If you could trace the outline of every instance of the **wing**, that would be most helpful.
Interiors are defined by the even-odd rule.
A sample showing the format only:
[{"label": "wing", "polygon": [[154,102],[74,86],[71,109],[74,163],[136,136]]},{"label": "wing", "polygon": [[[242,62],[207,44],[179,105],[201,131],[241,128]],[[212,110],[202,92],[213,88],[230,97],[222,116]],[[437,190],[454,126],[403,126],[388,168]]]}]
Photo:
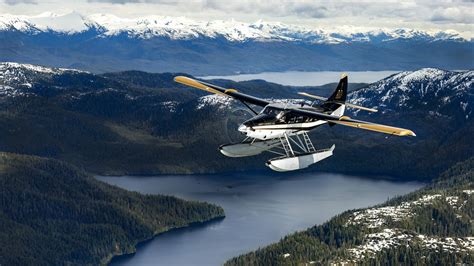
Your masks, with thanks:
[{"label": "wing", "polygon": [[263,107],[269,104],[270,102],[260,98],[238,92],[236,89],[228,89],[215,85],[193,79],[188,77],[182,76],[175,76],[174,81],[179,83],[199,89],[216,94],[220,95],[227,96],[234,98],[240,101],[252,104]]},{"label": "wing", "polygon": [[342,116],[342,117],[330,115],[313,111],[306,110],[295,108],[291,111],[299,114],[315,118],[320,120],[324,120],[330,123],[353,127],[388,134],[400,136],[417,136],[414,132],[408,129],[401,128],[379,124],[372,123],[364,121],[352,119],[346,116]]}]

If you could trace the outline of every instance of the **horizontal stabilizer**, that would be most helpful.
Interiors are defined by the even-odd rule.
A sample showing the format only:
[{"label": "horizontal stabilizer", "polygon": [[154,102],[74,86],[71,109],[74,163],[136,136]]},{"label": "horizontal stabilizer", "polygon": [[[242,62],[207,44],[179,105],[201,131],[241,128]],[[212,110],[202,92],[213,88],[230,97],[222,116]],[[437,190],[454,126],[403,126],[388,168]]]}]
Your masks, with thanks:
[{"label": "horizontal stabilizer", "polygon": [[[345,102],[337,102],[336,100],[336,103],[345,104],[347,107],[354,108],[366,111],[372,112],[376,112],[378,111],[377,109],[365,107],[349,103]],[[315,99],[323,101],[328,101],[328,98],[311,94],[304,92],[298,92],[298,94],[304,96]]]},{"label": "horizontal stabilizer", "polygon": [[304,96],[315,99],[319,100],[326,101],[329,99],[325,97],[324,97],[311,94],[304,92],[298,92],[298,94]]},{"label": "horizontal stabilizer", "polygon": [[366,111],[373,112],[378,112],[378,110],[377,109],[365,107],[349,103],[345,103],[345,104],[347,107],[354,108]]}]

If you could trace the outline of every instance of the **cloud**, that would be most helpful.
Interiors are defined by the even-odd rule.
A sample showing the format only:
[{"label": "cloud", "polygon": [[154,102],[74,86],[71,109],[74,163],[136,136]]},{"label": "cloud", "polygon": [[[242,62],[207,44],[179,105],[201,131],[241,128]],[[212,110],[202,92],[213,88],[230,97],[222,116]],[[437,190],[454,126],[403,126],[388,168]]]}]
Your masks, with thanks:
[{"label": "cloud", "polygon": [[[4,0],[3,2],[8,5],[12,5],[25,4],[35,4],[35,5],[39,3],[35,0]],[[2,3],[1,1],[0,3]]]},{"label": "cloud", "polygon": [[432,14],[431,20],[435,22],[442,22],[447,23],[445,22],[464,23],[470,23],[470,24],[474,23],[474,9],[472,8],[467,8],[449,7],[447,8],[439,8],[435,10],[433,16]]},{"label": "cloud", "polygon": [[258,0],[250,1],[246,0],[236,1],[208,0],[203,2],[203,6],[206,8],[212,9],[229,13],[237,11],[253,14],[273,15],[278,17],[285,16],[300,16],[308,18],[321,18],[328,17],[333,10],[327,6],[334,5],[316,1],[280,1]]},{"label": "cloud", "polygon": [[[211,0],[202,0],[203,7],[232,14],[238,12],[265,15],[270,15],[280,17],[289,16],[303,18],[312,18],[316,19],[323,18],[342,18],[357,17],[362,19],[367,18],[386,18],[427,20],[425,16],[420,16],[420,14],[430,14],[431,10],[429,4],[434,2],[408,0],[402,1],[391,0],[377,1],[336,1],[314,0],[282,0],[278,1],[264,0],[245,0],[233,1]],[[444,1],[439,3],[444,5],[448,2]]]},{"label": "cloud", "polygon": [[[184,3],[187,1],[179,0],[86,0],[91,3],[97,2],[102,3],[122,4],[133,3],[140,3],[159,4],[175,4]],[[199,0],[195,1],[194,2],[202,2]],[[191,0],[187,2],[192,2],[194,1],[192,0]]]}]

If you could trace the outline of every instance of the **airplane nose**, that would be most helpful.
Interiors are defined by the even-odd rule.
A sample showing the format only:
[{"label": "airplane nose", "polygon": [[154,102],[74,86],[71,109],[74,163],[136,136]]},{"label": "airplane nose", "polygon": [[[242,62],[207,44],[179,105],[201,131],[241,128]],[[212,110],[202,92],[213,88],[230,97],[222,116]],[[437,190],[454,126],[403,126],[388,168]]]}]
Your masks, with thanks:
[{"label": "airplane nose", "polygon": [[238,131],[242,132],[246,132],[247,130],[247,126],[246,126],[242,124],[238,127]]}]

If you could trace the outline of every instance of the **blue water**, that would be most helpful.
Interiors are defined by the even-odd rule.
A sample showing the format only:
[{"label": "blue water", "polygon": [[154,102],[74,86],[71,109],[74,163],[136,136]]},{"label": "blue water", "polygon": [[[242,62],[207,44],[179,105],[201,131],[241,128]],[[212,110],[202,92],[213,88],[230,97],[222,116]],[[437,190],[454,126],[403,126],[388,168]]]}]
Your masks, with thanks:
[{"label": "blue water", "polygon": [[130,190],[150,194],[159,194],[174,195],[185,199],[211,202],[222,206],[227,214],[225,219],[204,225],[168,232],[140,246],[135,255],[116,258],[112,261],[111,265],[220,265],[228,259],[243,253],[251,251],[269,244],[290,233],[322,223],[337,214],[349,209],[364,207],[380,203],[393,196],[405,194],[420,188],[422,184],[414,182],[396,182],[385,180],[379,180],[336,174],[302,174],[297,172],[280,175],[256,174],[198,175],[143,177],[98,177],[99,180]]},{"label": "blue water", "polygon": [[[309,72],[299,71],[288,71],[286,72],[266,72],[255,74],[245,74],[222,76],[205,76],[200,78],[207,79],[228,79],[236,81],[242,81],[260,79],[284,85],[297,86],[317,86],[335,82],[338,82],[342,72],[326,71]],[[345,73],[347,73],[349,78],[349,82],[354,83],[371,83],[382,79],[400,71],[350,71]]]}]

